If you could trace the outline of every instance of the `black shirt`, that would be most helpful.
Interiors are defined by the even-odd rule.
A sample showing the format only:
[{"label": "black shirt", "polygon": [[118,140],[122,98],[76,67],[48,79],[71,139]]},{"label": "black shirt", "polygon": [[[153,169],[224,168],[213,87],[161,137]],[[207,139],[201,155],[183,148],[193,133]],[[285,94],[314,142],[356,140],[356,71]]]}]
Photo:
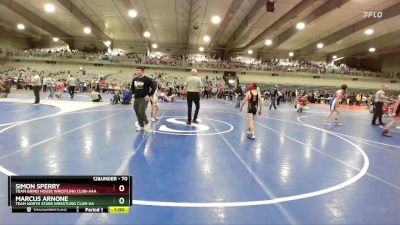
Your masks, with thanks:
[{"label": "black shirt", "polygon": [[237,96],[244,96],[244,95],[243,91],[241,87],[238,87],[235,92],[239,95]]},{"label": "black shirt", "polygon": [[131,87],[131,91],[135,96],[135,98],[144,98],[146,95],[151,96],[155,93],[156,88],[156,84],[154,83],[152,79],[146,76],[142,76],[144,77],[135,77],[132,82]]},{"label": "black shirt", "polygon": [[274,88],[271,93],[271,97],[277,97],[278,96],[278,92],[277,89]]}]

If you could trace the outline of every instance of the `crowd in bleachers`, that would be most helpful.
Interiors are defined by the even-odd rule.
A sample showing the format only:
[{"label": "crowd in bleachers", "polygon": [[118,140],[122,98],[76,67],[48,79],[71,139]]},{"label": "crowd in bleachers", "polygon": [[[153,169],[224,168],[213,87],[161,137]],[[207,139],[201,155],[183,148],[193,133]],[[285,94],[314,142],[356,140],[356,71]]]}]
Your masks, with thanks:
[{"label": "crowd in bleachers", "polygon": [[[260,85],[260,93],[263,97],[265,104],[271,108],[273,101],[277,105],[287,102],[295,104],[304,98],[308,103],[327,104],[332,98],[335,90],[331,88],[292,88],[294,87],[277,88],[271,85]],[[79,93],[88,93],[95,102],[94,96],[101,99],[101,93],[105,93],[114,94],[110,101],[114,104],[121,103],[126,104],[130,104],[131,99],[130,92],[130,81],[125,81],[122,83],[116,83],[109,80],[109,76],[94,76],[89,79],[81,80],[77,77],[76,87],[75,91]],[[223,99],[226,101],[237,101],[243,99],[244,94],[247,90],[245,85],[241,85],[236,88],[224,82],[221,76],[205,76],[203,80],[204,87],[201,96],[204,98]],[[185,99],[183,92],[183,84],[186,77],[170,75],[164,72],[158,72],[150,75],[158,84],[158,98],[164,102],[173,102],[178,98]],[[17,76],[11,76],[13,73],[0,74],[0,97],[7,97],[7,95],[14,86],[17,89],[32,89],[29,73],[22,73]],[[372,111],[373,99],[374,93],[366,91],[349,91],[346,95],[341,104],[352,106],[364,106]],[[40,73],[42,79],[43,91],[48,91],[49,80],[57,74],[56,97],[61,98],[63,92],[68,92],[68,85],[67,78],[71,71],[60,71],[56,73],[51,73],[47,75]],[[391,105],[389,103],[385,105],[387,115],[389,115]],[[277,89],[277,97],[272,96],[274,89]],[[395,95],[391,96],[395,100]]]},{"label": "crowd in bleachers", "polygon": [[253,71],[286,72],[297,72],[315,74],[338,74],[356,76],[374,76],[392,78],[400,78],[400,74],[384,74],[358,70],[353,68],[350,68],[344,64],[337,65],[323,62],[309,62],[304,60],[282,59],[275,58],[259,60],[246,57],[232,57],[224,59],[218,58],[214,56],[194,55],[186,56],[174,56],[158,53],[153,53],[148,55],[140,53],[121,51],[123,50],[106,51],[94,53],[87,53],[77,50],[70,50],[67,46],[62,48],[40,49],[19,50],[11,49],[0,49],[0,55],[7,57],[43,57],[57,59],[76,59],[88,61],[95,61],[126,62],[147,65],[159,65],[173,67],[190,67],[214,69],[235,69]]},{"label": "crowd in bleachers", "polygon": [[[62,83],[63,91],[67,92],[67,78],[72,74],[76,79],[76,92],[90,93],[94,89],[99,93],[119,93],[118,96],[122,96],[126,90],[130,90],[130,84],[132,77],[131,70],[127,69],[120,69],[116,72],[110,69],[102,70],[102,72],[87,70],[82,66],[78,67],[74,66],[62,68],[64,67],[53,66],[45,69],[35,68],[41,77],[44,91],[46,91],[46,87],[49,82],[50,77],[54,78],[58,83]],[[159,83],[159,94],[160,100],[170,102],[178,98],[182,97],[183,84],[187,76],[186,72],[172,71],[166,72],[161,69],[157,72],[152,71],[148,75]],[[28,67],[24,68],[8,67],[2,67],[0,71],[0,96],[5,97],[10,91],[13,86],[17,89],[32,89],[30,73],[32,68]],[[220,98],[230,100],[237,98],[237,90],[231,86],[226,84],[221,75],[213,73],[203,74],[204,87],[202,96],[205,98]],[[279,89],[280,96],[276,99],[277,103],[283,101],[287,101],[292,102],[293,96],[304,96],[310,103],[328,103],[334,92],[333,88],[320,88],[316,90],[310,88],[302,90],[297,90],[291,87]],[[363,90],[363,93],[360,92],[348,93],[342,104],[369,106],[371,102],[372,94]],[[302,68],[302,66],[314,66],[305,62],[295,62],[288,60],[271,60],[267,63],[279,66],[297,67]],[[266,99],[270,99],[271,87],[264,86],[260,91]],[[236,64],[247,63],[256,65],[257,62],[247,58],[240,58],[235,61]],[[187,60],[198,61],[198,58],[188,57]],[[165,58],[156,58],[168,61],[170,58],[166,56]],[[145,61],[149,59],[154,60],[154,58],[145,58]],[[207,59],[208,63],[212,59]],[[68,51],[64,49],[59,51]]]},{"label": "crowd in bleachers", "polygon": [[[121,79],[117,80],[118,73],[114,74],[111,73],[102,75],[86,72],[83,75],[82,68],[73,71],[66,71],[64,70],[49,72],[47,74],[43,71],[38,70],[42,79],[43,91],[47,91],[47,86],[51,77],[55,79],[58,83],[62,83],[63,91],[67,92],[67,78],[73,73],[76,78],[76,92],[85,93],[89,93],[94,89],[99,93],[117,93],[121,98],[125,91],[130,89],[130,80],[133,76],[125,76],[125,79]],[[155,72],[152,74],[147,74],[152,78],[158,82],[160,100],[168,102],[172,102],[177,98],[185,98],[182,94],[184,81],[186,77],[182,75],[174,75],[163,72]],[[207,75],[202,78],[204,86],[202,96],[204,98],[218,98],[228,100],[232,100],[236,99],[246,91],[244,85],[241,86],[242,91],[238,93],[238,89],[226,84],[222,77],[217,75]],[[314,89],[310,88],[304,89],[297,89],[290,87],[285,87],[278,91],[279,94],[276,99],[277,103],[284,102],[293,102],[294,97],[303,96],[307,98],[309,103],[328,103],[334,93],[334,89]],[[0,72],[0,92],[4,93],[9,91],[13,86],[17,89],[32,89],[30,73],[31,68],[17,69],[11,68],[7,71]],[[367,106],[371,105],[371,99],[373,94],[366,92],[349,92],[342,104]],[[264,97],[264,99],[271,99],[272,87],[260,85],[260,92]],[[79,74],[82,76],[75,76],[75,74]]]}]

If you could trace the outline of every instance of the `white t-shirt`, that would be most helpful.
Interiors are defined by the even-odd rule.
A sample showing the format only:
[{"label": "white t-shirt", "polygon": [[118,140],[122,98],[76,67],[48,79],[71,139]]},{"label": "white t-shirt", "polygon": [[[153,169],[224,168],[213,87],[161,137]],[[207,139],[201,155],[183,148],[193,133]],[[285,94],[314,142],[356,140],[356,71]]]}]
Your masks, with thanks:
[{"label": "white t-shirt", "polygon": [[44,79],[43,77],[43,85],[47,85],[49,81],[49,78],[45,77]]},{"label": "white t-shirt", "polygon": [[382,94],[384,97],[385,93],[383,90],[379,90],[375,95],[375,97],[374,101],[377,102],[383,102],[386,100],[382,98],[381,97]]},{"label": "white t-shirt", "polygon": [[69,77],[67,80],[68,86],[76,86],[76,79],[73,77]]},{"label": "white t-shirt", "polygon": [[196,76],[191,76],[187,78],[184,84],[187,87],[187,91],[190,92],[199,92],[199,89],[202,88],[202,82],[200,78]]},{"label": "white t-shirt", "polygon": [[32,87],[33,86],[41,86],[41,79],[39,75],[37,74],[31,78]]},{"label": "white t-shirt", "polygon": [[92,100],[98,100],[99,98],[99,92],[97,92],[93,91],[92,93],[91,91],[91,96]]}]

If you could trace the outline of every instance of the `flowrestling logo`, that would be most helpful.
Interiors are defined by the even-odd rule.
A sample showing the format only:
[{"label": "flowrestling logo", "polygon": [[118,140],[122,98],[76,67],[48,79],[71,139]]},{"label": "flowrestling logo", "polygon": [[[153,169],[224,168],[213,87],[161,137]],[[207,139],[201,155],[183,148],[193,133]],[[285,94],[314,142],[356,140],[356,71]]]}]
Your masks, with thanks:
[{"label": "flowrestling logo", "polygon": [[363,11],[364,18],[382,18],[383,16],[383,12],[381,11],[365,11],[364,13]]}]

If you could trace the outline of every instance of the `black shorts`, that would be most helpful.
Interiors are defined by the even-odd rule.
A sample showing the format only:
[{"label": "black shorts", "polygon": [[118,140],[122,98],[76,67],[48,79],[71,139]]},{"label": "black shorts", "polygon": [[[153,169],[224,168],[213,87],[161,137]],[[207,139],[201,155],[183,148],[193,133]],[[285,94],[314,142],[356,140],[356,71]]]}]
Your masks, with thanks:
[{"label": "black shorts", "polygon": [[257,108],[255,107],[249,107],[248,109],[248,113],[253,113],[251,114],[256,115],[257,112]]}]

